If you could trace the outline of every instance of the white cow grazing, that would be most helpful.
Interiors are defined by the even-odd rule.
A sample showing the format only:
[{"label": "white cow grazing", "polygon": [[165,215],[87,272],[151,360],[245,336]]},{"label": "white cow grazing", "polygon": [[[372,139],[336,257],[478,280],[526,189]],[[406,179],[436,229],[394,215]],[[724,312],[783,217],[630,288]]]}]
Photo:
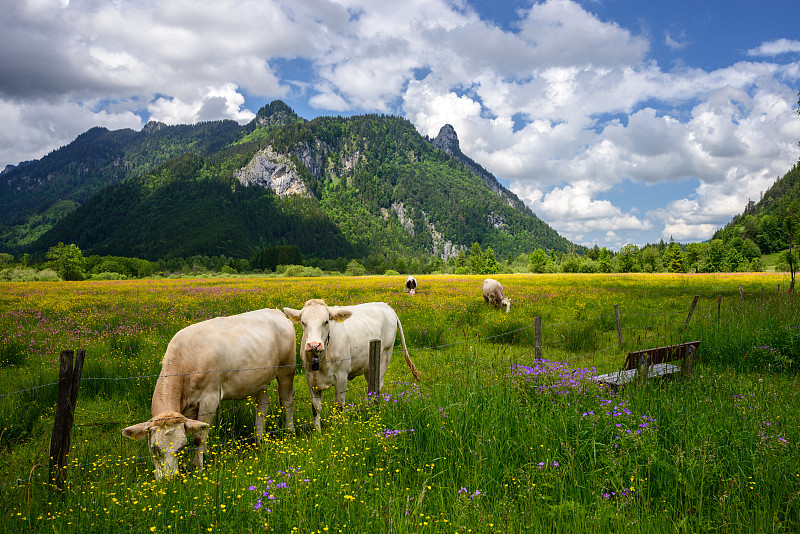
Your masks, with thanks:
[{"label": "white cow grazing", "polygon": [[176,454],[187,442],[186,433],[193,433],[196,450],[194,465],[202,471],[206,437],[210,424],[221,400],[228,399],[242,399],[255,395],[257,402],[256,433],[260,441],[264,428],[264,417],[269,408],[268,384],[277,377],[280,398],[286,411],[286,427],[293,431],[293,379],[295,371],[295,330],[293,324],[278,309],[263,309],[227,317],[215,318],[189,326],[179,331],[171,340],[162,361],[162,367],[152,398],[152,418],[148,421],[125,428],[122,434],[132,439],[142,439],[149,435],[149,449],[156,471],[156,478],[170,477],[177,472],[178,463]]},{"label": "white cow grazing", "polygon": [[305,368],[312,404],[314,424],[317,431],[321,430],[320,419],[322,391],[333,385],[336,391],[335,401],[340,409],[344,407],[347,382],[360,375],[367,377],[369,366],[369,342],[373,339],[381,339],[381,364],[379,392],[383,384],[383,379],[389,363],[398,329],[406,362],[416,381],[421,377],[408,355],[401,323],[393,309],[385,303],[377,302],[343,307],[329,306],[321,299],[311,299],[306,302],[302,310],[283,308],[284,313],[295,322],[302,323],[303,333],[300,348],[301,360]]},{"label": "white cow grazing", "polygon": [[417,285],[417,280],[412,276],[408,276],[405,282],[405,292],[411,293],[409,294],[414,296]]},{"label": "white cow grazing", "polygon": [[503,291],[503,286],[496,280],[490,278],[484,280],[482,284],[482,292],[484,300],[489,304],[495,307],[501,307],[507,314],[510,310],[511,304],[511,300],[505,297]]}]

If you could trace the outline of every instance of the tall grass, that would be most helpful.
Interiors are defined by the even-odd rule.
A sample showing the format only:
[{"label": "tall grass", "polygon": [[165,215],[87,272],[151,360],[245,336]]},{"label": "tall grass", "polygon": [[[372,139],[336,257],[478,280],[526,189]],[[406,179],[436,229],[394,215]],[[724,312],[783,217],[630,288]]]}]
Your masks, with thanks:
[{"label": "tall grass", "polygon": [[[478,280],[425,279],[414,299],[402,294],[402,279],[394,290],[391,278],[299,280],[163,282],[152,295],[137,284],[92,286],[84,303],[104,312],[83,312],[79,329],[56,319],[65,305],[58,295],[44,290],[31,306],[40,306],[41,320],[16,322],[17,312],[0,316],[5,332],[30,331],[25,367],[0,369],[0,393],[46,381],[55,369],[47,351],[64,343],[89,345],[84,377],[121,379],[86,381],[81,385],[66,486],[61,493],[44,484],[55,388],[0,397],[3,432],[16,432],[14,439],[2,438],[0,457],[0,528],[36,532],[252,532],[706,532],[793,532],[800,529],[800,390],[794,364],[775,365],[773,352],[755,364],[753,356],[764,344],[795,360],[798,304],[785,296],[762,305],[756,296],[763,278],[533,277],[503,279],[516,305],[510,315],[487,308],[472,290]],[[372,300],[388,301],[400,314],[422,382],[413,385],[401,358],[392,358],[381,402],[367,402],[364,380],[350,381],[345,412],[332,410],[332,391],[324,394],[322,434],[313,433],[304,376],[296,375],[295,434],[283,433],[282,412],[273,401],[267,424],[270,438],[258,445],[252,438],[255,409],[252,402],[224,402],[211,430],[206,470],[198,474],[191,466],[192,447],[184,450],[179,477],[156,483],[144,444],[122,438],[120,428],[147,418],[154,378],[134,378],[155,373],[170,333],[203,317],[267,306],[299,306],[312,293],[336,304]],[[627,349],[670,338],[701,341],[699,366],[692,379],[669,378],[615,391],[600,387],[591,379],[598,371],[619,366]],[[545,361],[534,361],[531,339],[523,336],[535,315],[543,317]],[[606,318],[618,301],[623,312],[625,343],[619,348],[614,324]],[[692,294],[702,295],[689,327],[683,325]],[[748,288],[744,304],[738,304],[738,283]],[[716,315],[716,295],[724,294],[721,316]]]}]

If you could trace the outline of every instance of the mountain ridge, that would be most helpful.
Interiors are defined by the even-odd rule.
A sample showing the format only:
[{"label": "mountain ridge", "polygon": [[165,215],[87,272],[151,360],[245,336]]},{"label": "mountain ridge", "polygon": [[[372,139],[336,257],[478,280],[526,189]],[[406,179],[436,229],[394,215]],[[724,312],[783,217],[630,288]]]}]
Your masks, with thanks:
[{"label": "mountain ridge", "polygon": [[[421,136],[408,120],[393,116],[372,114],[349,117],[319,117],[308,121],[299,117],[284,102],[275,101],[260,109],[254,120],[244,126],[230,121],[171,126],[150,121],[140,132],[94,128],[40,160],[7,171],[0,181],[0,189],[10,190],[25,177],[33,177],[29,189],[5,204],[1,246],[41,253],[54,241],[75,242],[90,252],[101,250],[121,256],[135,249],[142,258],[170,252],[168,246],[135,242],[113,229],[146,212],[148,224],[157,224],[157,205],[174,216],[170,224],[176,242],[182,230],[193,235],[206,224],[201,210],[210,210],[219,228],[227,227],[229,234],[221,235],[209,228],[207,234],[217,236],[222,245],[198,238],[193,248],[177,244],[172,248],[184,255],[209,253],[245,256],[268,244],[289,244],[302,240],[305,255],[427,253],[446,258],[476,242],[505,256],[543,248],[564,251],[573,246],[534,214],[490,174],[460,151],[456,131],[446,124],[434,140]],[[38,217],[62,201],[76,204],[74,215],[57,212],[59,218],[24,242],[13,234],[23,216]],[[115,191],[125,183],[130,197],[141,200],[137,207],[121,202]],[[250,213],[251,219],[242,219],[243,201],[273,207]],[[52,172],[61,189],[34,182],[45,171]],[[175,210],[163,207],[156,197],[161,194],[171,196],[179,205]],[[160,242],[170,239],[152,227],[139,232]],[[300,224],[315,237],[303,241],[290,224]],[[330,252],[312,241],[325,235],[332,245]],[[7,213],[6,205],[15,206],[16,220]],[[202,197],[200,191],[216,196],[214,201]],[[44,185],[46,194],[38,194],[36,185]],[[100,218],[87,210],[107,214]],[[273,220],[277,213],[287,220]]]}]

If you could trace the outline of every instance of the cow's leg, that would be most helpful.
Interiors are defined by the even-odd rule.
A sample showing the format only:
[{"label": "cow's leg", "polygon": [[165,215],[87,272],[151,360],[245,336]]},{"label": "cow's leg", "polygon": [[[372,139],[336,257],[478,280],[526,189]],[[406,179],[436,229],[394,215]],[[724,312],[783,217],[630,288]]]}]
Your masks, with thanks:
[{"label": "cow's leg", "polygon": [[293,412],[294,391],[293,388],[293,376],[278,374],[277,376],[279,395],[282,404],[286,412],[285,415],[286,420],[285,427],[290,431],[294,431]]},{"label": "cow's leg", "polygon": [[[335,378],[335,386],[336,390],[335,401],[336,407],[340,412],[343,411],[345,403],[346,392],[348,384],[347,373],[339,373]],[[365,377],[366,379],[366,372]]]},{"label": "cow's leg", "polygon": [[310,397],[312,405],[312,415],[315,428],[317,432],[321,431],[320,415],[321,411],[321,399],[322,391],[312,385],[310,379],[309,373],[307,373],[307,380]]},{"label": "cow's leg", "polygon": [[265,423],[264,418],[269,412],[270,401],[268,392],[266,387],[256,394],[257,406],[256,423],[255,421],[256,438],[257,442],[262,442]]},{"label": "cow's leg", "polygon": [[[201,399],[199,405],[196,420],[206,423],[210,426],[219,403],[219,397],[214,395]],[[198,471],[202,471],[203,467],[203,458],[206,447],[208,432],[208,428],[194,433],[194,442],[196,449],[193,464]]]}]

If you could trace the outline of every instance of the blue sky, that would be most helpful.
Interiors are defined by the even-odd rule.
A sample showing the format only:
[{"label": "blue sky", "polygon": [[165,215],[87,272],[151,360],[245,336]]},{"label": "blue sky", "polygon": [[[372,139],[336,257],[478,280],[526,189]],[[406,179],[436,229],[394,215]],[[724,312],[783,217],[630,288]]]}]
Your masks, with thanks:
[{"label": "blue sky", "polygon": [[226,118],[246,123],[262,105],[280,97],[304,117],[381,112],[407,117],[422,134],[434,136],[446,122],[455,126],[463,151],[497,176],[545,221],[573,242],[612,248],[670,239],[685,242],[705,240],[791,168],[800,158],[800,118],[796,114],[800,76],[800,3],[795,0],[708,0],[657,2],[634,0],[409,0],[405,2],[331,0],[161,0],[0,0],[0,167],[40,157],[93,126],[140,129],[150,118],[172,124]]}]

